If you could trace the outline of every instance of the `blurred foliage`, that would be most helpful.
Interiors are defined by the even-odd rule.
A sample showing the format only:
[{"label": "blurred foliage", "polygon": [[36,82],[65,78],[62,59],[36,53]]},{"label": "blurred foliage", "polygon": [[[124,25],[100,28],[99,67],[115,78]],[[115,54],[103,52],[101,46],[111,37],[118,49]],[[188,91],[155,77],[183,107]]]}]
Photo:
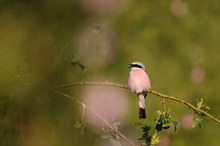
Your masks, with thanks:
[{"label": "blurred foliage", "polygon": [[[101,128],[103,133],[101,136],[101,139],[109,139],[110,142],[112,146],[120,146],[122,145],[119,140],[120,138],[119,134],[114,131],[108,127],[106,126],[104,126]],[[111,125],[114,129],[118,130],[118,128],[120,124],[120,122],[116,121],[111,124]]]},{"label": "blurred foliage", "polygon": [[[100,145],[100,137],[94,128],[86,128],[85,134],[81,135],[74,124],[80,119],[81,113],[79,106],[64,97],[54,94],[53,87],[66,83],[93,80],[107,80],[125,84],[128,73],[127,64],[137,60],[143,62],[146,66],[151,78],[153,89],[167,94],[178,95],[189,101],[196,102],[195,98],[203,98],[212,109],[211,113],[220,118],[219,93],[218,89],[220,85],[220,65],[219,61],[220,33],[219,24],[220,7],[217,0],[203,1],[172,0],[168,1],[160,0],[156,1],[144,0],[135,1],[115,0],[64,0],[0,0],[0,130],[0,146],[7,146],[15,145],[30,146],[40,145],[44,146],[73,145]],[[181,129],[174,135],[170,135],[170,145],[188,146],[192,145],[219,145],[219,135],[220,127],[211,121],[206,120],[201,128],[191,130]],[[137,109],[137,102],[134,94],[129,93],[130,108],[122,124],[125,128],[137,121]],[[147,123],[154,123],[154,114],[159,106],[157,97],[149,95],[146,102],[147,108]],[[180,118],[189,111],[179,105],[168,103],[174,116]],[[64,89],[67,93],[81,98],[85,90],[78,88]],[[135,127],[128,129],[135,133]],[[81,60],[76,60],[78,55]]]}]

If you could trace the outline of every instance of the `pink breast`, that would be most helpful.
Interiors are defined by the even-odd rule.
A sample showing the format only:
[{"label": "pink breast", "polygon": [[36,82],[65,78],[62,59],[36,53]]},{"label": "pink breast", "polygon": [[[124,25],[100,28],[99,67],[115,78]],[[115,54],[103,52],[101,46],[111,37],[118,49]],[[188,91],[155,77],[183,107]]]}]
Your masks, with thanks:
[{"label": "pink breast", "polygon": [[128,81],[128,85],[131,89],[134,92],[138,92],[136,93],[142,92],[148,90],[152,89],[151,88],[151,83],[148,75],[145,71],[140,69],[135,69],[137,70],[132,70],[130,73]]}]

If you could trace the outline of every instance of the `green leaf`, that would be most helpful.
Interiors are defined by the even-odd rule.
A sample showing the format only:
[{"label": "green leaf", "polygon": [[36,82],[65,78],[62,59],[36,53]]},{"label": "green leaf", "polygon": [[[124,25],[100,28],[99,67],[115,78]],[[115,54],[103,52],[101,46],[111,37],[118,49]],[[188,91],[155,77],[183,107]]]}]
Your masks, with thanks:
[{"label": "green leaf", "polygon": [[78,65],[79,66],[81,70],[86,71],[86,67],[82,64],[80,62],[76,62],[72,61],[71,64],[74,65]]},{"label": "green leaf", "polygon": [[159,117],[162,113],[163,112],[158,110],[157,113],[157,114]]},{"label": "green leaf", "polygon": [[176,121],[172,121],[172,122],[174,126],[174,132],[176,132],[177,128],[177,122]]},{"label": "green leaf", "polygon": [[151,127],[143,124],[141,123],[135,123],[136,125],[141,127],[143,133],[142,137],[137,140],[143,140],[146,142],[141,145],[150,145],[151,141],[151,134],[150,136],[149,132],[151,129]]},{"label": "green leaf", "polygon": [[81,63],[80,61],[80,57],[76,55],[77,56],[75,56],[71,58],[69,57],[68,59],[64,59],[69,62],[70,62],[71,65],[80,67],[81,70],[86,71],[86,66]]},{"label": "green leaf", "polygon": [[160,141],[159,142],[159,137],[156,132],[152,137],[151,140],[151,145],[153,146],[159,143]]},{"label": "green leaf", "polygon": [[198,126],[201,128],[201,124],[203,120],[203,118],[201,117],[196,116],[193,120],[192,126],[194,129],[197,125]]},{"label": "green leaf", "polygon": [[195,120],[193,120],[192,124],[192,128],[195,128],[198,124],[199,123]]},{"label": "green leaf", "polygon": [[199,99],[201,100],[197,100],[197,108],[202,109],[210,110],[210,109],[206,104],[205,106],[202,98]]},{"label": "green leaf", "polygon": [[155,128],[158,132],[162,131],[163,127],[162,128],[163,124],[156,124]]},{"label": "green leaf", "polygon": [[197,100],[197,108],[201,109],[203,105],[203,99],[201,97],[200,100]]},{"label": "green leaf", "polygon": [[209,107],[205,105],[203,105],[204,108],[208,110],[211,110],[210,107]]}]

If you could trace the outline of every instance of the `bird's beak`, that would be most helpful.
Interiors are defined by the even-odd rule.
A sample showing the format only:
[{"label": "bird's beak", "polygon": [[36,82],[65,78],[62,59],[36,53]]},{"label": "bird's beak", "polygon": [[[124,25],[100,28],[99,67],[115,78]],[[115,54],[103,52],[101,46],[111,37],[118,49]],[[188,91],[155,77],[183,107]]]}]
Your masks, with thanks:
[{"label": "bird's beak", "polygon": [[133,66],[130,64],[129,63],[128,68],[131,68]]}]

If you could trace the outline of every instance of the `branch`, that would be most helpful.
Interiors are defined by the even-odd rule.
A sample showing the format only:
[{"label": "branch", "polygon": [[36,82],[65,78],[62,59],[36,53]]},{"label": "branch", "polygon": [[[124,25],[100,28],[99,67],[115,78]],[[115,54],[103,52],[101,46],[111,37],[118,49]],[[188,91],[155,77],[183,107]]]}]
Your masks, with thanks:
[{"label": "branch", "polygon": [[[179,98],[167,95],[151,90],[147,91],[147,92],[158,96],[164,98],[180,103],[185,105],[197,112],[201,113],[205,115],[211,119],[212,120],[218,123],[219,124],[220,124],[220,120],[207,112],[196,107],[190,103],[183,100]],[[111,86],[124,89],[128,89],[129,88],[125,85],[113,83],[105,82],[82,82],[78,83],[73,83],[65,84],[54,88],[56,89],[60,89],[60,88],[76,86],[85,85],[98,85]]]},{"label": "branch", "polygon": [[135,146],[135,144],[120,132],[112,126],[100,115],[90,107],[86,105],[82,102],[73,97],[61,92],[56,91],[54,92],[60,95],[64,96],[71,99],[72,100],[80,104],[85,108],[86,108],[94,114],[103,122],[104,122],[105,125],[109,128],[114,131],[119,135],[132,146]]},{"label": "branch", "polygon": [[125,89],[129,89],[128,88],[126,85],[116,84],[118,83],[103,82],[81,82],[79,83],[72,83],[64,84],[60,86],[54,88],[54,89],[58,89],[62,88],[75,86],[86,85],[98,85],[111,86]]}]

